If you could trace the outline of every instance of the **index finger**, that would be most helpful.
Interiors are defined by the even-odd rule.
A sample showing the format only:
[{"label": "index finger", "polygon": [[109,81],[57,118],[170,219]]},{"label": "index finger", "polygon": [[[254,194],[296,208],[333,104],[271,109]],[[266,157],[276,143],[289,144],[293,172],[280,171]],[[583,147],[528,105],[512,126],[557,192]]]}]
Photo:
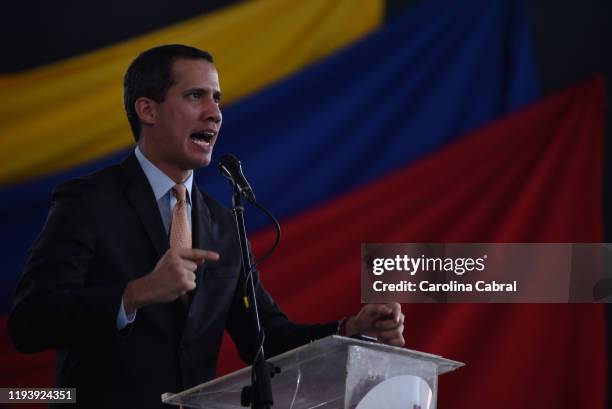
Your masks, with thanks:
[{"label": "index finger", "polygon": [[190,260],[196,262],[200,264],[206,260],[217,261],[220,257],[218,253],[214,251],[194,248],[192,249],[182,249],[179,254],[182,258]]}]

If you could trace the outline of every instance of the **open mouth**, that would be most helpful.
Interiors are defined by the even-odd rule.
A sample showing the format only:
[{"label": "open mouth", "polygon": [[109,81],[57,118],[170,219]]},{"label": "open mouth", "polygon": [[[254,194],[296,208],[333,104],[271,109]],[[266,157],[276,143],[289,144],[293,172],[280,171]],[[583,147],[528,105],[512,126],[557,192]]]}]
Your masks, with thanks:
[{"label": "open mouth", "polygon": [[199,144],[208,145],[210,144],[213,139],[215,135],[215,133],[211,131],[203,131],[199,132],[194,132],[190,134],[190,138],[195,142]]}]

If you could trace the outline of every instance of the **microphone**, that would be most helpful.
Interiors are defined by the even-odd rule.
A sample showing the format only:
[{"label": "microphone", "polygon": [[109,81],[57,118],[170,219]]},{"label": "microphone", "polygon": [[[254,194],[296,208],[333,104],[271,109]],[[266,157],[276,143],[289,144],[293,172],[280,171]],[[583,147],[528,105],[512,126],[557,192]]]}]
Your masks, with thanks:
[{"label": "microphone", "polygon": [[232,183],[233,187],[251,203],[255,205],[256,201],[252,188],[243,174],[240,161],[233,154],[225,154],[219,159],[218,168],[221,174],[225,177]]}]

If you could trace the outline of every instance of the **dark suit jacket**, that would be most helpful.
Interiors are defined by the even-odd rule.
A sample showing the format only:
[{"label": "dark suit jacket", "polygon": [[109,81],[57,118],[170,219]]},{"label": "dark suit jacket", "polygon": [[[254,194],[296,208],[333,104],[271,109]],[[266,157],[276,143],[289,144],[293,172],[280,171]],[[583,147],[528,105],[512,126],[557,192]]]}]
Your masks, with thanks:
[{"label": "dark suit jacket", "polygon": [[[151,187],[133,153],[122,163],[89,176],[64,183],[55,189],[51,208],[43,230],[31,249],[24,273],[19,283],[14,306],[9,318],[9,332],[17,349],[23,352],[34,352],[50,348],[57,349],[56,385],[63,387],[76,387],[78,407],[112,407],[149,408],[162,407],[160,396],[163,392],[177,392],[213,378],[223,331],[228,330],[245,361],[250,361],[252,355],[251,322],[241,302],[242,287],[239,283],[241,259],[236,229],[231,211],[198,190],[192,188],[193,247],[215,250],[222,256],[218,262],[207,262],[196,271],[196,287],[188,311],[179,300],[171,303],[149,305],[138,310],[135,322],[121,332],[117,331],[116,320],[123,293],[128,281],[148,274],[168,248],[168,240]],[[266,334],[266,355],[271,356],[335,332],[337,324],[300,325],[289,322],[262,286],[257,284],[259,309]]]}]

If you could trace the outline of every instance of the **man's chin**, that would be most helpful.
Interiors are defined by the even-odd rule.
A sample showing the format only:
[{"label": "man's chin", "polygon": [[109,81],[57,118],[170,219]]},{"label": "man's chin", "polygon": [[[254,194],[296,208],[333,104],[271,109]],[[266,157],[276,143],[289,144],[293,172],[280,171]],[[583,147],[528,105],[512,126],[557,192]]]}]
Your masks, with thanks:
[{"label": "man's chin", "polygon": [[211,162],[211,157],[210,155],[206,155],[206,156],[197,160],[193,160],[188,164],[189,168],[190,169],[195,170],[200,168],[207,167]]}]

